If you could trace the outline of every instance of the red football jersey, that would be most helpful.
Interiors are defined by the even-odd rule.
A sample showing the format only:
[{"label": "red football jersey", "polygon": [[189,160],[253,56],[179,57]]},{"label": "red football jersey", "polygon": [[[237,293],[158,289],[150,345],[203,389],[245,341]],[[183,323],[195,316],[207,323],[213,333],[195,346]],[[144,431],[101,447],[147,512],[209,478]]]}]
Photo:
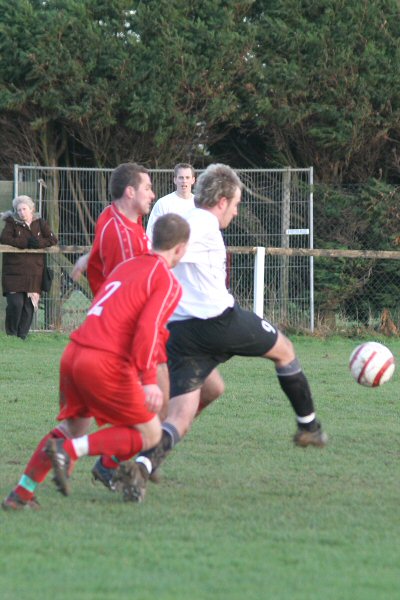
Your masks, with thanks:
[{"label": "red football jersey", "polygon": [[95,295],[102,284],[114,268],[124,260],[140,255],[150,250],[150,244],[143,227],[141,216],[136,224],[116,209],[115,203],[106,207],[100,215],[96,224],[95,239],[90,253],[87,271],[87,277],[92,291]]},{"label": "red football jersey", "polygon": [[146,254],[124,261],[113,270],[96,295],[84,323],[71,335],[71,339],[84,346],[111,352],[129,361],[138,370],[142,384],[157,383],[157,364],[160,360],[159,348],[165,345],[166,323],[178,304],[182,293],[181,287],[168,267],[165,259],[155,254]]}]

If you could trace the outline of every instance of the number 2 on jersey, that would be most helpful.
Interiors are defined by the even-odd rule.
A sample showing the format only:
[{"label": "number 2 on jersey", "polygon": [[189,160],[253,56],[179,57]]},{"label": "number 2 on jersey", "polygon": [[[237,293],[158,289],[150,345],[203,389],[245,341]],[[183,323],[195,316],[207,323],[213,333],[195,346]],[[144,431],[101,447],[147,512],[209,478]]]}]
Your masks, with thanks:
[{"label": "number 2 on jersey", "polygon": [[106,293],[90,308],[87,314],[88,316],[90,315],[101,316],[103,309],[103,305],[111,295],[113,295],[121,285],[121,281],[113,281],[105,286]]}]

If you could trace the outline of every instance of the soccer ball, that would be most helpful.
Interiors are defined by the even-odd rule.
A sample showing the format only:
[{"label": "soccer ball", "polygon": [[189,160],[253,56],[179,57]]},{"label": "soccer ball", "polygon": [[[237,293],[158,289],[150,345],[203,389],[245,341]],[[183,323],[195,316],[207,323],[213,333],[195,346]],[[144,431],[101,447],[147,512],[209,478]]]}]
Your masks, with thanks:
[{"label": "soccer ball", "polygon": [[393,354],[385,345],[375,342],[366,342],[355,348],[350,357],[349,366],[351,373],[354,378],[359,384],[369,387],[376,387],[382,385],[391,379],[395,369],[395,363]]}]

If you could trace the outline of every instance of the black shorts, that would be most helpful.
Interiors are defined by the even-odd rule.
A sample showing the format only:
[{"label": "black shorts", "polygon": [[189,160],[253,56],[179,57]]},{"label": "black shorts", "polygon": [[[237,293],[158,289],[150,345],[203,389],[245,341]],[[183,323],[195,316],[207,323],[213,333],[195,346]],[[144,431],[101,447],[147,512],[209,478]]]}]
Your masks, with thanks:
[{"label": "black shorts", "polygon": [[271,349],[277,341],[278,329],[252,312],[243,309],[235,303],[234,308],[229,308],[217,317],[206,319],[193,318],[181,321],[173,321],[168,326],[170,337],[167,344],[168,362],[170,374],[171,397],[183,394],[199,388],[213,369],[233,356],[244,356],[261,357]]}]

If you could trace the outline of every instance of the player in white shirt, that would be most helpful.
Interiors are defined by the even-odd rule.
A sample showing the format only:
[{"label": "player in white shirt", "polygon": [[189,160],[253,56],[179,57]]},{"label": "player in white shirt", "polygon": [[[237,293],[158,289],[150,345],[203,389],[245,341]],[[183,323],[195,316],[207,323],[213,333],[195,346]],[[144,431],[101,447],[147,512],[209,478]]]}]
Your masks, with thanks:
[{"label": "player in white shirt", "polygon": [[201,319],[211,318],[221,314],[225,309],[234,305],[234,298],[227,289],[225,284],[226,274],[226,248],[220,232],[218,219],[210,212],[202,209],[194,208],[185,217],[188,222],[196,222],[196,227],[190,239],[190,254],[189,259],[175,275],[180,281],[184,282],[183,297],[170,320],[184,320],[195,316]]},{"label": "player in white shirt", "polygon": [[220,229],[225,229],[237,214],[241,198],[242,184],[235,172],[227,165],[211,164],[200,176],[196,185],[195,208],[186,215],[191,231],[187,252],[173,272],[183,287],[182,298],[169,324],[170,336],[167,347],[170,375],[171,394],[167,417],[162,426],[163,432],[161,442],[152,450],[141,454],[135,461],[142,476],[135,490],[138,498],[143,498],[149,471],[158,467],[165,457],[189,430],[196,415],[211,402],[224,392],[224,382],[216,367],[236,355],[266,358],[273,361],[281,388],[288,398],[296,415],[297,429],[293,439],[295,444],[302,447],[309,446],[324,447],[328,439],[317,420],[310,388],[290,340],[273,325],[253,312],[241,308],[226,288],[226,251]]},{"label": "player in white shirt", "polygon": [[194,207],[194,196],[191,190],[195,182],[195,172],[192,166],[186,163],[180,163],[174,166],[174,183],[176,187],[175,191],[167,195],[160,198],[154,205],[150,214],[146,229],[147,236],[151,241],[154,224],[158,217],[168,213],[175,213],[184,216],[186,212]]}]

